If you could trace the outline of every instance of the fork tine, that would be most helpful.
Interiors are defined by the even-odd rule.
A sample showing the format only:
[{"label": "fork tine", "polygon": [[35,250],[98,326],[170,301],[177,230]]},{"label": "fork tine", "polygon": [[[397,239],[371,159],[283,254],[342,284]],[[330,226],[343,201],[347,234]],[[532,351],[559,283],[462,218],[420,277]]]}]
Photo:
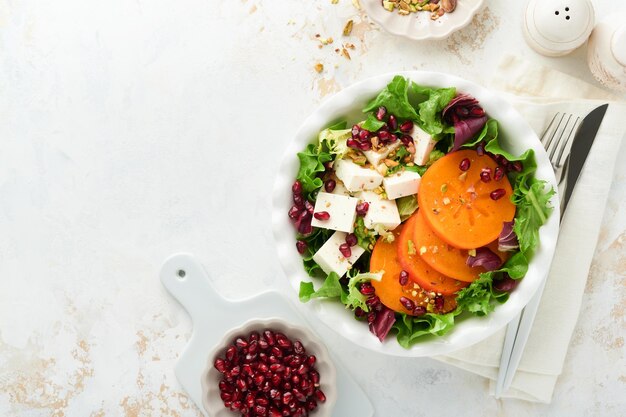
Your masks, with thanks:
[{"label": "fork tine", "polygon": [[560,134],[558,139],[554,145],[555,146],[551,147],[549,158],[555,165],[557,161],[554,158],[555,154],[557,150],[561,144],[563,139],[563,137],[572,118],[572,114],[569,114],[566,122]]},{"label": "fork tine", "polygon": [[557,112],[553,117],[548,126],[541,135],[540,140],[544,147],[546,146],[546,142],[548,138],[548,134],[555,121],[559,115],[561,113]]},{"label": "fork tine", "polygon": [[578,129],[578,127],[580,123],[580,117],[576,117],[576,119],[573,124],[568,136],[560,148],[557,158],[554,162],[558,165],[561,165],[561,160],[566,149],[567,149],[569,142],[570,144],[570,139],[574,137]]},{"label": "fork tine", "polygon": [[549,138],[549,140],[544,145],[546,152],[550,150],[555,138],[561,127],[562,122],[566,115],[567,114],[563,113],[560,118],[556,127]]}]

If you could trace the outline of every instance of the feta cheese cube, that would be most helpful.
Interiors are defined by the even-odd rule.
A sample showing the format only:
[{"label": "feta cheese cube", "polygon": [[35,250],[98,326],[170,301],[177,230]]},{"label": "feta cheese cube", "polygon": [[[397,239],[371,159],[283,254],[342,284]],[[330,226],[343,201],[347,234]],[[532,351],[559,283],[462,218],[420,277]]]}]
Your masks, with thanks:
[{"label": "feta cheese cube", "polygon": [[351,255],[349,258],[345,258],[339,250],[339,246],[344,243],[347,234],[342,232],[336,231],[314,255],[313,259],[322,269],[327,274],[333,272],[337,273],[340,277],[344,275],[360,257],[364,253],[364,249],[357,245],[352,247],[351,248]]},{"label": "feta cheese cube", "polygon": [[344,184],[347,189],[351,192],[355,192],[363,190],[371,190],[377,188],[382,182],[383,176],[375,170],[362,167],[348,160],[339,160],[334,163],[335,174]]},{"label": "feta cheese cube", "polygon": [[389,154],[391,152],[397,149],[401,145],[401,141],[397,140],[397,141],[381,148],[377,150],[373,150],[363,151],[363,153],[367,159],[373,166],[377,167]]},{"label": "feta cheese cube", "polygon": [[384,186],[387,196],[391,200],[410,195],[416,194],[418,191],[421,178],[418,173],[411,171],[404,170],[384,178]]},{"label": "feta cheese cube", "polygon": [[382,198],[381,195],[371,191],[364,191],[359,194],[359,199],[369,203],[369,208],[367,213],[364,217],[364,225],[369,229],[374,229],[375,224],[380,224],[388,230],[392,230],[400,225],[401,221],[397,206],[395,201]]},{"label": "feta cheese cube", "polygon": [[429,134],[424,131],[418,126],[415,124],[410,134],[414,141],[416,151],[414,156],[414,160],[415,164],[420,165],[425,165],[429,161],[430,153],[434,148],[437,142],[433,140]]},{"label": "feta cheese cube", "polygon": [[311,224],[315,227],[341,231],[351,233],[353,230],[356,217],[356,207],[358,203],[357,198],[323,192],[319,192],[317,198],[314,209],[314,213],[324,212],[328,212],[330,216],[328,220],[318,220],[314,214]]}]

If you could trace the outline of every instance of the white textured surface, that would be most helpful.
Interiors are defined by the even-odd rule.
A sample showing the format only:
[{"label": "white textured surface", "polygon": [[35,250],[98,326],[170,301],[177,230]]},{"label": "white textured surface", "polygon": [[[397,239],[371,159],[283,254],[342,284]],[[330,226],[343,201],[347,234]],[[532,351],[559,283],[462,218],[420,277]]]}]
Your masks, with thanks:
[{"label": "white textured surface", "polygon": [[[110,1],[6,2],[0,0],[0,193],[0,410],[1,416],[199,416],[175,380],[172,367],[191,330],[186,314],[165,293],[157,278],[159,266],[170,253],[183,250],[195,253],[216,278],[216,284],[226,296],[250,295],[284,282],[272,245],[269,190],[284,146],[298,126],[326,94],[368,76],[396,70],[441,69],[484,83],[505,50],[591,81],[583,48],[560,60],[539,57],[524,44],[521,32],[522,2],[489,1],[473,23],[447,40],[420,44],[393,37],[368,23],[348,0],[299,2],[250,1]],[[463,415],[468,416],[626,416],[624,363],[626,247],[626,165],[618,164],[577,328],[551,406],[488,398],[486,380],[428,359],[388,358],[355,348],[326,329],[320,331],[335,354],[359,378],[381,416]],[[350,61],[336,53],[346,19],[355,20]],[[596,0],[598,18],[626,9],[624,3]],[[334,37],[335,43],[318,50],[315,34]],[[325,73],[317,74],[312,68],[317,61],[325,64]],[[626,158],[623,144],[619,161]]]}]

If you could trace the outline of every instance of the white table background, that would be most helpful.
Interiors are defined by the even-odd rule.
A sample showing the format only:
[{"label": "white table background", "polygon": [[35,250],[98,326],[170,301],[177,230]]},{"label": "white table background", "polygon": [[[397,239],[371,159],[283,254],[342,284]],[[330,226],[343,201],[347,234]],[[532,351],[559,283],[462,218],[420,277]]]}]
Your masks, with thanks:
[{"label": "white table background", "polygon": [[[182,250],[194,253],[215,278],[218,289],[230,297],[251,295],[284,279],[274,252],[270,226],[270,190],[283,148],[304,118],[329,94],[363,78],[385,72],[412,69],[444,70],[486,84],[502,53],[509,51],[592,82],[586,66],[584,48],[565,58],[553,59],[538,56],[525,45],[521,32],[522,2],[489,0],[471,26],[444,41],[416,43],[386,35],[347,0],[302,1],[246,0],[122,1],[67,0],[52,2],[0,0],[0,416],[200,416],[176,381],[172,368],[190,333],[190,322],[180,307],[168,297],[157,278],[159,266],[168,255]],[[374,355],[333,336],[327,328],[319,332],[370,395],[379,416],[625,416],[626,370],[624,364],[626,280],[626,164],[618,163],[578,326],[551,406],[488,397],[486,380],[429,359],[396,359]],[[625,4],[608,0],[594,0],[599,17],[626,10]],[[333,51],[342,41],[356,44],[350,61]],[[349,17],[356,21],[352,36],[344,40],[340,33]],[[315,34],[334,37],[335,43],[319,49]],[[320,75],[312,68],[319,61],[327,68]],[[626,158],[623,145],[619,162]]]}]

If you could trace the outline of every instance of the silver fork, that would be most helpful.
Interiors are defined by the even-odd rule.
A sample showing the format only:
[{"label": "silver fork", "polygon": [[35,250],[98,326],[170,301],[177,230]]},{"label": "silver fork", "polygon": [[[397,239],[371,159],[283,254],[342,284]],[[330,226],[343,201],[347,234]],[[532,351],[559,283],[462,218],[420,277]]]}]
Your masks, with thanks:
[{"label": "silver fork", "polygon": [[[541,136],[541,141],[548,154],[550,162],[555,172],[559,194],[562,195],[566,185],[566,169],[570,153],[571,145],[580,125],[582,118],[568,113],[556,113],[547,128]],[[565,205],[561,204],[561,216],[562,216]]]},{"label": "silver fork", "polygon": [[[572,142],[582,121],[580,117],[567,113],[556,113],[547,128],[543,133],[540,140],[547,152],[556,177],[559,195],[562,195],[566,185],[566,169]],[[518,335],[525,335],[530,332],[533,320],[524,320],[523,326],[519,324],[523,315],[529,314],[534,319],[545,284],[545,278],[539,289],[524,309],[508,324],[500,364],[495,390],[495,397],[500,398],[502,394],[510,386],[515,372],[509,372],[509,369],[517,369],[525,346],[520,346],[520,349],[516,349],[517,354],[512,356],[514,344],[525,344],[527,337],[521,337],[521,341],[516,340]],[[560,213],[562,218],[563,208]]]}]

